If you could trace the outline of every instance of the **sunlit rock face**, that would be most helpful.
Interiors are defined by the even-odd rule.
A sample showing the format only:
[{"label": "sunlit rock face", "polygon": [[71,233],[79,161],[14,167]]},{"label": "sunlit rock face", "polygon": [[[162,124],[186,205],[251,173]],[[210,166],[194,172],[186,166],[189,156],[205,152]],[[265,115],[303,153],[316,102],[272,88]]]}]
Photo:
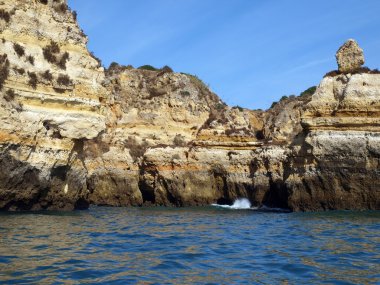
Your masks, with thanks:
[{"label": "sunlit rock face", "polygon": [[12,210],[23,209],[67,209],[82,208],[87,206],[86,172],[82,161],[83,147],[83,140],[95,138],[105,127],[105,122],[98,97],[104,96],[105,90],[101,84],[104,78],[104,71],[86,49],[87,38],[77,25],[74,15],[68,8],[65,1],[23,1],[5,0],[0,2],[0,7],[2,16],[0,20],[1,40],[0,44],[1,90],[0,121],[0,164],[2,170],[0,184],[0,209]]},{"label": "sunlit rock face", "polygon": [[295,163],[296,173],[289,178],[287,183],[292,194],[291,204],[296,210],[301,209],[378,209],[380,205],[380,186],[378,176],[379,158],[378,154],[380,149],[379,139],[380,105],[380,75],[375,72],[370,71],[360,74],[343,74],[324,78],[306,109],[302,122],[306,135],[303,144],[294,148],[296,157],[291,158],[291,163]]},{"label": "sunlit rock face", "polygon": [[158,204],[176,204],[184,205],[201,204],[218,201],[230,203],[239,196],[249,198],[253,205],[258,206],[284,207],[296,211],[342,209],[380,209],[380,188],[378,176],[380,143],[379,145],[380,76],[376,70],[372,71],[366,68],[350,73],[337,72],[324,78],[313,94],[285,99],[260,116],[251,132],[260,126],[263,135],[262,139],[255,140],[252,134],[245,142],[245,147],[251,147],[251,151],[244,151],[235,145],[228,149],[218,150],[217,135],[203,148],[197,147],[187,150],[158,148],[150,150],[144,157],[144,165],[142,173],[143,191],[145,199]]},{"label": "sunlit rock face", "polygon": [[40,0],[26,1],[2,0],[0,4],[0,110],[0,210],[39,210],[44,209],[67,210],[87,208],[89,204],[119,206],[163,205],[168,206],[196,206],[214,203],[231,204],[237,198],[248,198],[253,206],[281,207],[296,211],[337,209],[380,209],[379,176],[380,138],[379,134],[380,74],[360,66],[365,62],[361,50],[354,41],[348,41],[337,53],[339,70],[328,74],[317,88],[311,88],[300,96],[285,98],[267,111],[245,109],[238,106],[229,107],[196,76],[173,72],[168,66],[158,70],[136,69],[115,64],[105,71],[86,48],[87,39],[76,23],[75,15],[64,1]]},{"label": "sunlit rock face", "polygon": [[[172,157],[182,156],[184,150],[188,153],[190,149],[201,149],[199,157],[210,152],[223,150],[222,160],[229,159],[227,155],[230,149],[252,150],[257,146],[256,132],[262,125],[260,115],[248,110],[228,107],[197,77],[187,74],[175,73],[168,69],[154,71],[154,70],[135,69],[114,64],[107,70],[104,84],[110,96],[101,101],[106,115],[107,130],[94,141],[87,141],[85,145],[86,157],[85,161],[89,174],[88,185],[90,189],[90,199],[94,204],[119,206],[126,205],[179,205],[206,204],[215,200],[216,195],[207,194],[207,189],[197,188],[197,195],[188,195],[182,186],[176,190],[178,200],[166,198],[172,190],[161,187],[161,198],[153,198],[145,193],[152,191],[158,193],[155,189],[158,184],[151,185],[154,189],[146,190],[151,181],[147,165],[157,164],[158,169],[165,165],[172,165]],[[208,165],[203,167],[205,175],[209,176],[207,168],[213,167],[212,155]],[[193,177],[198,176],[201,180],[201,172],[189,174]],[[151,156],[154,162],[148,162]],[[216,161],[217,165],[225,161]]]}]

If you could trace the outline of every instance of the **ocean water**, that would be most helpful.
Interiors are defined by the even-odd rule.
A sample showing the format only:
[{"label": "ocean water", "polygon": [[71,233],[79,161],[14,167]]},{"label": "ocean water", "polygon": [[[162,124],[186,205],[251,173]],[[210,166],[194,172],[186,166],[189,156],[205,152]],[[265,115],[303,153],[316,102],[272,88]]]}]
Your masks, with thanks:
[{"label": "ocean water", "polygon": [[93,207],[85,211],[69,212],[0,214],[0,284],[380,284],[380,212],[352,212],[348,211],[307,213],[287,213],[254,211],[250,209],[236,209],[210,206],[203,208],[117,208]]}]

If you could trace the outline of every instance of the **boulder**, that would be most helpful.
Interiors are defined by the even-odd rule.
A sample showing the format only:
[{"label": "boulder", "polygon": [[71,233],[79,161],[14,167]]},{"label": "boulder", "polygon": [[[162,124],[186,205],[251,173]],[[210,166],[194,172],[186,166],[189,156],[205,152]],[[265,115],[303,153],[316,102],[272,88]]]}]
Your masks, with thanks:
[{"label": "boulder", "polygon": [[338,66],[340,72],[345,73],[350,73],[355,71],[361,67],[364,63],[364,57],[363,50],[361,49],[356,41],[352,39],[350,39],[344,43],[339,49],[336,54],[336,58]]}]

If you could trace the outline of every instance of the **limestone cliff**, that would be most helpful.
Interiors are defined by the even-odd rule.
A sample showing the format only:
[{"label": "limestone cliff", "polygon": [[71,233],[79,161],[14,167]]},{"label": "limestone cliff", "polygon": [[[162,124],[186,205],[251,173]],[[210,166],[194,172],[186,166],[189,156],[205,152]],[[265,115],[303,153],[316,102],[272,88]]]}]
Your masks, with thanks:
[{"label": "limestone cliff", "polygon": [[[251,111],[228,107],[215,94],[211,92],[203,82],[193,75],[176,73],[167,68],[157,71],[128,68],[113,64],[107,71],[107,75],[104,85],[107,89],[109,96],[102,101],[107,119],[107,130],[95,140],[85,142],[85,149],[86,155],[85,162],[88,172],[88,185],[91,193],[90,198],[93,203],[101,205],[140,205],[146,203],[151,204],[174,205],[197,204],[189,198],[184,202],[179,197],[183,194],[180,189],[176,190],[179,194],[177,201],[165,199],[161,200],[148,198],[147,192],[156,190],[147,190],[149,177],[146,173],[148,166],[145,157],[158,154],[159,158],[156,163],[164,165],[172,163],[171,157],[181,156],[184,151],[203,146],[203,153],[207,156],[208,149],[251,149],[257,144],[256,135],[256,128],[262,128],[260,117]],[[199,193],[203,192],[210,197],[203,202],[216,200],[205,190],[198,189]],[[206,175],[211,162],[204,167]],[[191,194],[197,200],[203,199],[195,195]],[[170,195],[165,190],[162,195]]]},{"label": "limestone cliff", "polygon": [[295,210],[318,209],[379,209],[380,204],[379,161],[380,139],[379,135],[380,85],[380,74],[373,74],[377,72],[366,71],[365,73],[343,74],[324,78],[307,106],[301,123],[306,131],[304,142],[300,145],[295,144],[289,161],[291,169],[286,183],[290,193],[290,206]]},{"label": "limestone cliff", "polygon": [[[380,209],[379,166],[379,127],[378,123],[380,95],[380,76],[377,70],[372,71],[359,65],[353,70],[341,70],[329,73],[317,88],[311,88],[299,96],[284,99],[259,117],[260,123],[254,126],[262,128],[262,136],[253,135],[254,131],[244,139],[245,145],[251,151],[244,151],[231,144],[221,150],[211,143],[202,147],[183,149],[162,148],[149,150],[144,157],[140,189],[147,200],[157,204],[192,205],[205,204],[217,201],[224,203],[230,203],[238,197],[248,197],[255,206],[263,205],[287,208],[295,211],[341,209]],[[213,139],[216,143],[220,138],[216,134]]]},{"label": "limestone cliff", "polygon": [[311,88],[299,96],[286,97],[267,111],[253,111],[238,107],[229,107],[200,80],[194,75],[173,72],[169,67],[153,69],[125,67],[114,63],[106,71],[86,48],[87,39],[76,23],[76,15],[63,0],[34,0],[26,1],[2,0],[0,4],[0,110],[0,210],[78,209],[87,208],[90,204],[120,206],[160,205],[175,206],[206,205],[212,203],[232,203],[235,198],[247,197],[255,206],[281,207],[296,211],[338,209],[380,209],[379,174],[380,142],[380,73],[361,67],[364,62],[363,52],[354,40],[348,41],[337,53],[339,70],[328,73],[317,88]]},{"label": "limestone cliff", "polygon": [[104,71],[89,53],[86,47],[87,39],[76,23],[75,16],[68,8],[65,1],[25,1],[3,0],[0,4],[0,28],[1,32],[0,53],[1,82],[0,115],[0,166],[1,170],[0,187],[0,209],[69,209],[87,207],[86,171],[83,162],[83,140],[95,138],[105,127],[99,97],[103,96],[105,90],[100,84],[104,77]]}]

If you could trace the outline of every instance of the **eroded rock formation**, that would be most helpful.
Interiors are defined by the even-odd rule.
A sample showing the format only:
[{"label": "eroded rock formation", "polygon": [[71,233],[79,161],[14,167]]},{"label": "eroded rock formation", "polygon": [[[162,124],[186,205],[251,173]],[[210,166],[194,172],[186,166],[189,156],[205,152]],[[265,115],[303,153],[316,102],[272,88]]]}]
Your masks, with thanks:
[{"label": "eroded rock formation", "polygon": [[86,183],[87,171],[84,164],[83,151],[84,140],[96,138],[105,128],[105,121],[98,98],[105,95],[105,90],[101,84],[104,78],[104,71],[86,49],[87,39],[76,23],[74,15],[67,7],[66,2],[52,1],[23,1],[3,0],[0,4],[2,18],[0,20],[1,39],[0,46],[1,64],[0,131],[0,209],[10,210],[25,209],[71,209],[88,207],[88,193]]},{"label": "eroded rock formation", "polygon": [[354,72],[360,68],[364,63],[364,57],[363,50],[361,49],[356,41],[352,39],[350,39],[342,45],[339,49],[336,54],[336,56],[338,67],[340,72],[346,73],[350,72]]},{"label": "eroded rock formation", "polygon": [[379,174],[380,142],[379,130],[380,90],[380,76],[377,72],[361,67],[364,62],[362,51],[355,41],[348,41],[337,53],[339,71],[329,73],[316,88],[311,88],[299,96],[286,97],[266,112],[227,106],[196,76],[174,72],[168,67],[157,70],[136,69],[115,64],[105,71],[86,48],[87,39],[76,23],[75,15],[67,6],[66,1],[23,1],[5,0],[0,2],[0,27],[2,34],[0,45],[0,168],[0,210],[78,209],[87,208],[89,204],[120,206],[160,205],[175,206],[206,205],[212,203],[232,203],[235,198],[247,197],[255,206],[281,207],[296,211],[336,209],[380,209]]}]

